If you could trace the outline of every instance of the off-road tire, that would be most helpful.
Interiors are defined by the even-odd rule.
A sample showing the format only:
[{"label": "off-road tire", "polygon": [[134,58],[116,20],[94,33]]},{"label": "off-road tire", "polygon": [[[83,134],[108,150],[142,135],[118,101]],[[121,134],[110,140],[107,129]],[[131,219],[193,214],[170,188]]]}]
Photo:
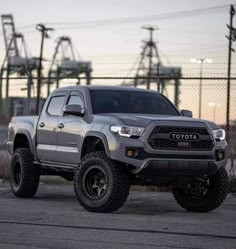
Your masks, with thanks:
[{"label": "off-road tire", "polygon": [[[31,153],[29,148],[18,148],[14,153],[11,160],[10,171],[10,181],[12,192],[13,192],[15,196],[19,197],[28,198],[33,197],[37,191],[39,183],[40,173],[39,169],[34,165],[33,164],[33,157]],[[17,174],[18,170],[20,173]]]},{"label": "off-road tire", "polygon": [[[113,161],[107,157],[104,152],[91,152],[84,157],[81,161],[77,170],[74,177],[74,189],[77,199],[83,208],[89,211],[94,212],[104,213],[111,212],[115,211],[122,207],[126,200],[129,194],[130,185],[129,180],[129,175],[124,165],[121,165]],[[93,198],[89,195],[85,185],[86,181],[86,173],[93,167],[97,167],[102,170],[107,177],[108,181],[108,186],[105,194],[102,198],[98,200]]]},{"label": "off-road tire", "polygon": [[172,189],[173,195],[178,204],[185,209],[189,211],[196,212],[208,212],[213,210],[220,206],[223,202],[226,197],[228,192],[229,192],[229,181],[228,176],[226,170],[222,167],[217,171],[215,175],[211,176],[209,176],[210,181],[212,185],[206,195],[200,198],[194,199],[196,198],[190,198],[190,197],[186,195],[185,190],[181,188],[177,188],[173,187]]}]

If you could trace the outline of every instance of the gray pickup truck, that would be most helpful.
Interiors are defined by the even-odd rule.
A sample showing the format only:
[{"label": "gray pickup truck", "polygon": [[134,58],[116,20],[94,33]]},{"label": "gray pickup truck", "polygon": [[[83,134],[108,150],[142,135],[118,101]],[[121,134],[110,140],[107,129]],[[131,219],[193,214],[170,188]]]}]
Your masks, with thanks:
[{"label": "gray pickup truck", "polygon": [[210,211],[218,207],[224,200],[228,192],[229,182],[225,167],[227,156],[227,143],[225,139],[225,132],[212,122],[192,118],[191,111],[183,110],[179,112],[173,104],[164,96],[156,92],[126,87],[104,86],[77,86],[56,89],[51,93],[46,102],[40,116],[13,117],[9,125],[8,140],[8,150],[12,157],[10,168],[10,180],[13,193],[18,197],[31,197],[35,195],[39,184],[40,175],[57,175],[69,180],[74,180],[74,190],[79,203],[87,210],[94,212],[111,212],[120,208],[125,202],[129,193],[130,186],[137,184],[161,186],[171,186],[174,197],[181,206],[189,211],[202,212]]}]

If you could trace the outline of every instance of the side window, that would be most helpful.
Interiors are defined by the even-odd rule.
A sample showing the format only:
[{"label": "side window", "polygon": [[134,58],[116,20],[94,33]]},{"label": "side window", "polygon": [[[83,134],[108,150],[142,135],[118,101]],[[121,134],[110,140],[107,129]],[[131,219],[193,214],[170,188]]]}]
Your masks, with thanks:
[{"label": "side window", "polygon": [[69,100],[67,105],[72,105],[76,104],[74,105],[79,105],[83,108],[84,107],[84,103],[82,97],[79,95],[71,95],[69,98]]},{"label": "side window", "polygon": [[65,96],[54,96],[56,97],[52,97],[48,106],[47,111],[47,112],[49,115],[58,116],[60,115],[63,107],[64,106]]}]

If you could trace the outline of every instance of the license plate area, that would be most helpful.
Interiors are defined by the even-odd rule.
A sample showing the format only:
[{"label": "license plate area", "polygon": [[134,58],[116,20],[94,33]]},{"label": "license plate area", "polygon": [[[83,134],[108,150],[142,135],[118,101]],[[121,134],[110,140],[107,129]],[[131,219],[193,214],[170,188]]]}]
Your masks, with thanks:
[{"label": "license plate area", "polygon": [[190,148],[190,142],[182,141],[181,141],[177,142],[178,149],[179,148],[186,148],[184,149]]}]

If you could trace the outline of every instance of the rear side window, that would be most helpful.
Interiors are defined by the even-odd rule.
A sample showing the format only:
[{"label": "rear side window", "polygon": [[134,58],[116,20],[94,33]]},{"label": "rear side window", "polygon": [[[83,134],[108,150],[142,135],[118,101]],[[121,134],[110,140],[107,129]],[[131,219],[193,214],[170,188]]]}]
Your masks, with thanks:
[{"label": "rear side window", "polygon": [[48,106],[47,111],[48,114],[54,116],[59,116],[61,113],[63,106],[64,106],[65,96],[55,96],[53,97],[52,97]]}]

